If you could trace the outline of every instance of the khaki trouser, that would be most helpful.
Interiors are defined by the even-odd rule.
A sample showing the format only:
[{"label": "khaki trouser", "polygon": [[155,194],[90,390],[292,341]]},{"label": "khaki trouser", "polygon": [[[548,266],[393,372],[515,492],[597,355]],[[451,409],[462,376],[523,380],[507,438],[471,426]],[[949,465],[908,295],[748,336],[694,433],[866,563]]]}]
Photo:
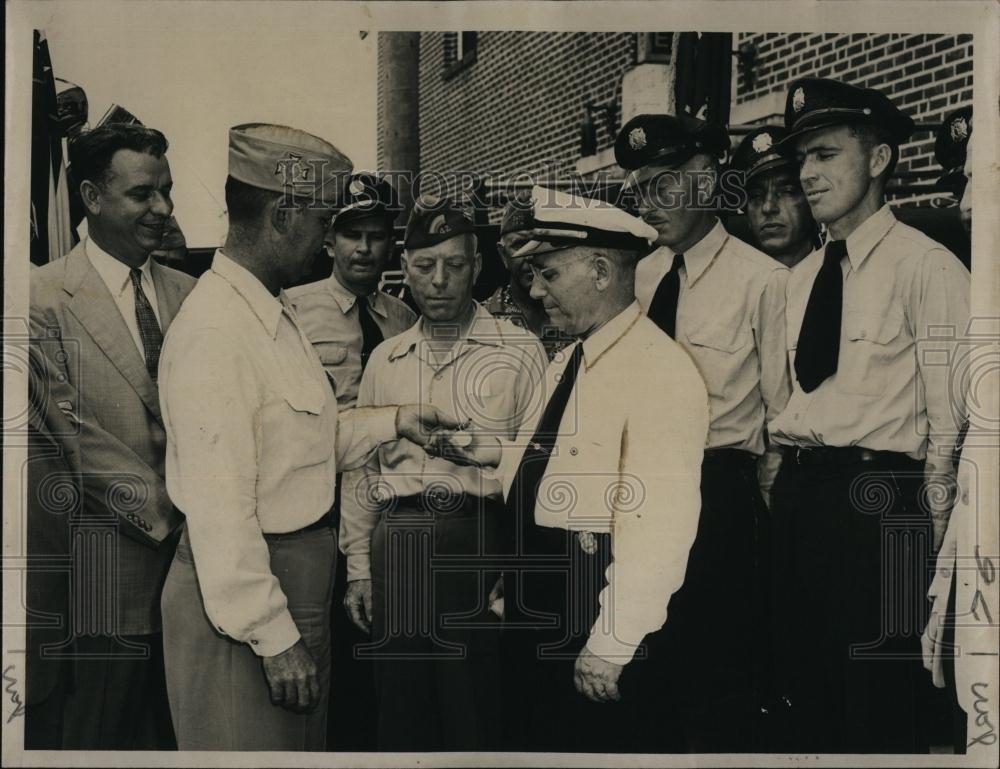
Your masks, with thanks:
[{"label": "khaki trouser", "polygon": [[254,750],[321,751],[326,749],[327,715],[330,691],[330,614],[337,547],[332,530],[326,529],[282,535],[266,535],[272,569],[287,597],[289,610],[318,667],[321,690],[320,705],[310,714],[299,714],[272,704],[260,659],[249,647],[216,632],[205,614],[186,530],[180,542],[165,584],[161,605],[163,621],[164,654],[168,693],[179,750]]}]

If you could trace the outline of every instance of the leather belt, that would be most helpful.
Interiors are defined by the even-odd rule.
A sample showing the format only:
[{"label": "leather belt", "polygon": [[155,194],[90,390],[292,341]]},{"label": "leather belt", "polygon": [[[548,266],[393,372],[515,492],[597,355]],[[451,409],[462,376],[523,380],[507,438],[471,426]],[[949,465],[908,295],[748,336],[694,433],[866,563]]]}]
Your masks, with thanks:
[{"label": "leather belt", "polygon": [[750,464],[757,462],[757,456],[750,452],[745,450],[732,448],[712,448],[704,450],[704,460],[709,461]]},{"label": "leather belt", "polygon": [[393,506],[397,512],[419,512],[438,518],[456,518],[476,515],[481,512],[495,512],[502,507],[502,501],[495,499],[489,499],[469,494],[457,494],[430,489],[415,495],[397,497]]},{"label": "leather belt", "polygon": [[863,463],[882,462],[897,463],[901,461],[917,462],[906,454],[897,452],[873,450],[861,447],[786,447],[784,451],[785,460],[800,466],[843,466]]}]

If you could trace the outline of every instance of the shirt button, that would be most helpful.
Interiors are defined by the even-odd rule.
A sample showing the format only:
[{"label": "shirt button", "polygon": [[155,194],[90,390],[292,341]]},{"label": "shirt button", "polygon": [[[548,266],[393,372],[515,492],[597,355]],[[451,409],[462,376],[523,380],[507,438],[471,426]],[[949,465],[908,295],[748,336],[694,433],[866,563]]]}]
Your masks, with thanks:
[{"label": "shirt button", "polygon": [[439,380],[443,379],[443,373],[437,373],[434,378],[437,380]]},{"label": "shirt button", "polygon": [[824,437],[822,433],[817,433],[817,436],[820,441],[824,441]]},{"label": "shirt button", "polygon": [[575,447],[571,447],[569,453],[573,456],[574,456],[578,455],[579,451],[578,451],[577,447],[573,446]]},{"label": "shirt button", "polygon": [[259,645],[259,641],[255,639],[251,639],[250,643],[253,645]]},{"label": "shirt button", "polygon": [[793,417],[796,420],[798,420],[800,416],[797,412]]},{"label": "shirt button", "polygon": [[865,339],[866,337],[866,330],[862,329],[860,332],[860,337],[861,339]]},{"label": "shirt button", "polygon": [[941,568],[941,573],[944,578],[950,578],[951,574],[951,570],[948,568]]}]

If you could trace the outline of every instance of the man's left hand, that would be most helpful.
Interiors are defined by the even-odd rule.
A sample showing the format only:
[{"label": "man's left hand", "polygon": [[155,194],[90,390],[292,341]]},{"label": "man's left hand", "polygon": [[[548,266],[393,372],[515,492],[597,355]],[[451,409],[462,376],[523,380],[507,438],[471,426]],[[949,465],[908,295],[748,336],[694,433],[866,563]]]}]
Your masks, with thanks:
[{"label": "man's left hand", "polygon": [[618,682],[624,666],[609,662],[591,653],[585,646],[576,660],[574,670],[574,683],[578,692],[595,702],[604,702],[619,701],[621,697],[618,687]]},{"label": "man's left hand", "polygon": [[465,429],[467,422],[461,422],[430,405],[422,404],[399,406],[396,417],[396,430],[398,435],[406,438],[422,447],[426,446],[430,440],[433,432],[440,429],[455,430]]}]

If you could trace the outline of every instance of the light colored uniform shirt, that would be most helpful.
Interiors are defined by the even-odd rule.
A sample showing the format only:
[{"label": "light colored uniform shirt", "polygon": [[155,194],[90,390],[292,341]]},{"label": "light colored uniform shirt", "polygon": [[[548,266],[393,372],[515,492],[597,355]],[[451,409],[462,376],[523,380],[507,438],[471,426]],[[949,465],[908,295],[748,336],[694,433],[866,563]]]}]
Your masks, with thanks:
[{"label": "light colored uniform shirt", "polygon": [[[600,595],[601,610],[586,644],[591,652],[609,661],[626,665],[645,636],[665,625],[669,599],[683,583],[689,551],[697,531],[701,502],[701,466],[709,422],[709,400],[704,383],[688,355],[633,304],[583,341],[583,360],[536,500],[535,523],[545,527],[611,533],[612,561],[606,572],[608,584]],[[540,414],[524,423],[514,444],[506,443],[497,472],[507,497],[525,447],[540,422]],[[550,365],[546,373],[546,392],[552,392],[573,351],[567,347]]]},{"label": "light colored uniform shirt", "polygon": [[[359,407],[414,402],[429,404],[456,418],[470,420],[474,428],[512,440],[523,420],[536,419],[545,400],[542,385],[547,359],[542,345],[530,331],[492,316],[479,303],[467,332],[440,361],[429,348],[422,321],[379,346],[372,355],[363,377],[358,402]],[[476,497],[500,498],[502,485],[493,473],[428,456],[422,448],[402,438],[383,445],[367,466],[363,484],[352,489],[345,484],[341,498],[342,522],[342,549],[347,555],[348,580],[370,579],[370,537],[379,519],[378,499],[414,495],[429,489],[443,489]]]},{"label": "light colored uniform shirt", "polygon": [[[785,287],[790,270],[768,256],[728,234],[718,221],[710,232],[684,254],[684,265],[681,269],[675,340],[690,354],[703,378],[710,397],[711,419],[707,448],[740,448],[760,456],[765,450],[765,423],[783,410],[791,390],[790,373],[787,366],[785,336]],[[663,278],[671,268],[675,252],[664,245],[639,261],[636,271],[635,296],[646,313]]]},{"label": "light colored uniform shirt", "polygon": [[[88,238],[84,246],[87,257],[104,282],[112,296],[140,353],[144,354],[144,349],[136,315],[135,292],[131,279],[131,269],[128,265],[112,256],[98,246],[93,240]],[[157,297],[150,266],[151,261],[148,257],[146,261],[139,269],[141,273],[140,284],[157,320],[161,327]]]},{"label": "light colored uniform shirt", "polygon": [[[343,410],[355,407],[362,374],[361,355],[363,338],[356,308],[357,297],[347,289],[332,274],[326,279],[289,289],[286,293],[294,308],[303,330],[313,345],[325,370],[334,384],[339,407]],[[386,339],[401,333],[415,322],[417,316],[404,302],[377,290],[368,297],[370,314]]]},{"label": "light colored uniform shirt", "polygon": [[206,613],[218,631],[250,645],[258,655],[271,656],[287,649],[300,638],[278,581],[270,570],[268,549],[262,534],[296,531],[320,519],[333,505],[337,467],[359,466],[380,442],[395,437],[396,408],[353,410],[339,416],[336,400],[317,356],[299,326],[286,296],[273,297],[255,276],[217,250],[211,269],[202,276],[172,323],[164,343],[159,372],[161,406],[167,435],[166,482],[171,501],[184,513]]},{"label": "light colored uniform shirt", "polygon": [[[806,447],[827,446],[838,447],[853,446],[904,453],[918,460],[930,457],[934,463],[950,467],[956,438],[965,415],[964,392],[950,377],[960,338],[966,333],[969,319],[970,276],[966,268],[946,248],[896,219],[886,204],[846,238],[848,257],[841,262],[844,277],[840,351],[837,372],[808,394],[796,383],[785,411],[770,422],[769,429],[776,443]],[[823,251],[816,250],[796,266],[790,277],[787,293],[788,353],[792,371],[799,332],[812,287],[823,260]]]}]

